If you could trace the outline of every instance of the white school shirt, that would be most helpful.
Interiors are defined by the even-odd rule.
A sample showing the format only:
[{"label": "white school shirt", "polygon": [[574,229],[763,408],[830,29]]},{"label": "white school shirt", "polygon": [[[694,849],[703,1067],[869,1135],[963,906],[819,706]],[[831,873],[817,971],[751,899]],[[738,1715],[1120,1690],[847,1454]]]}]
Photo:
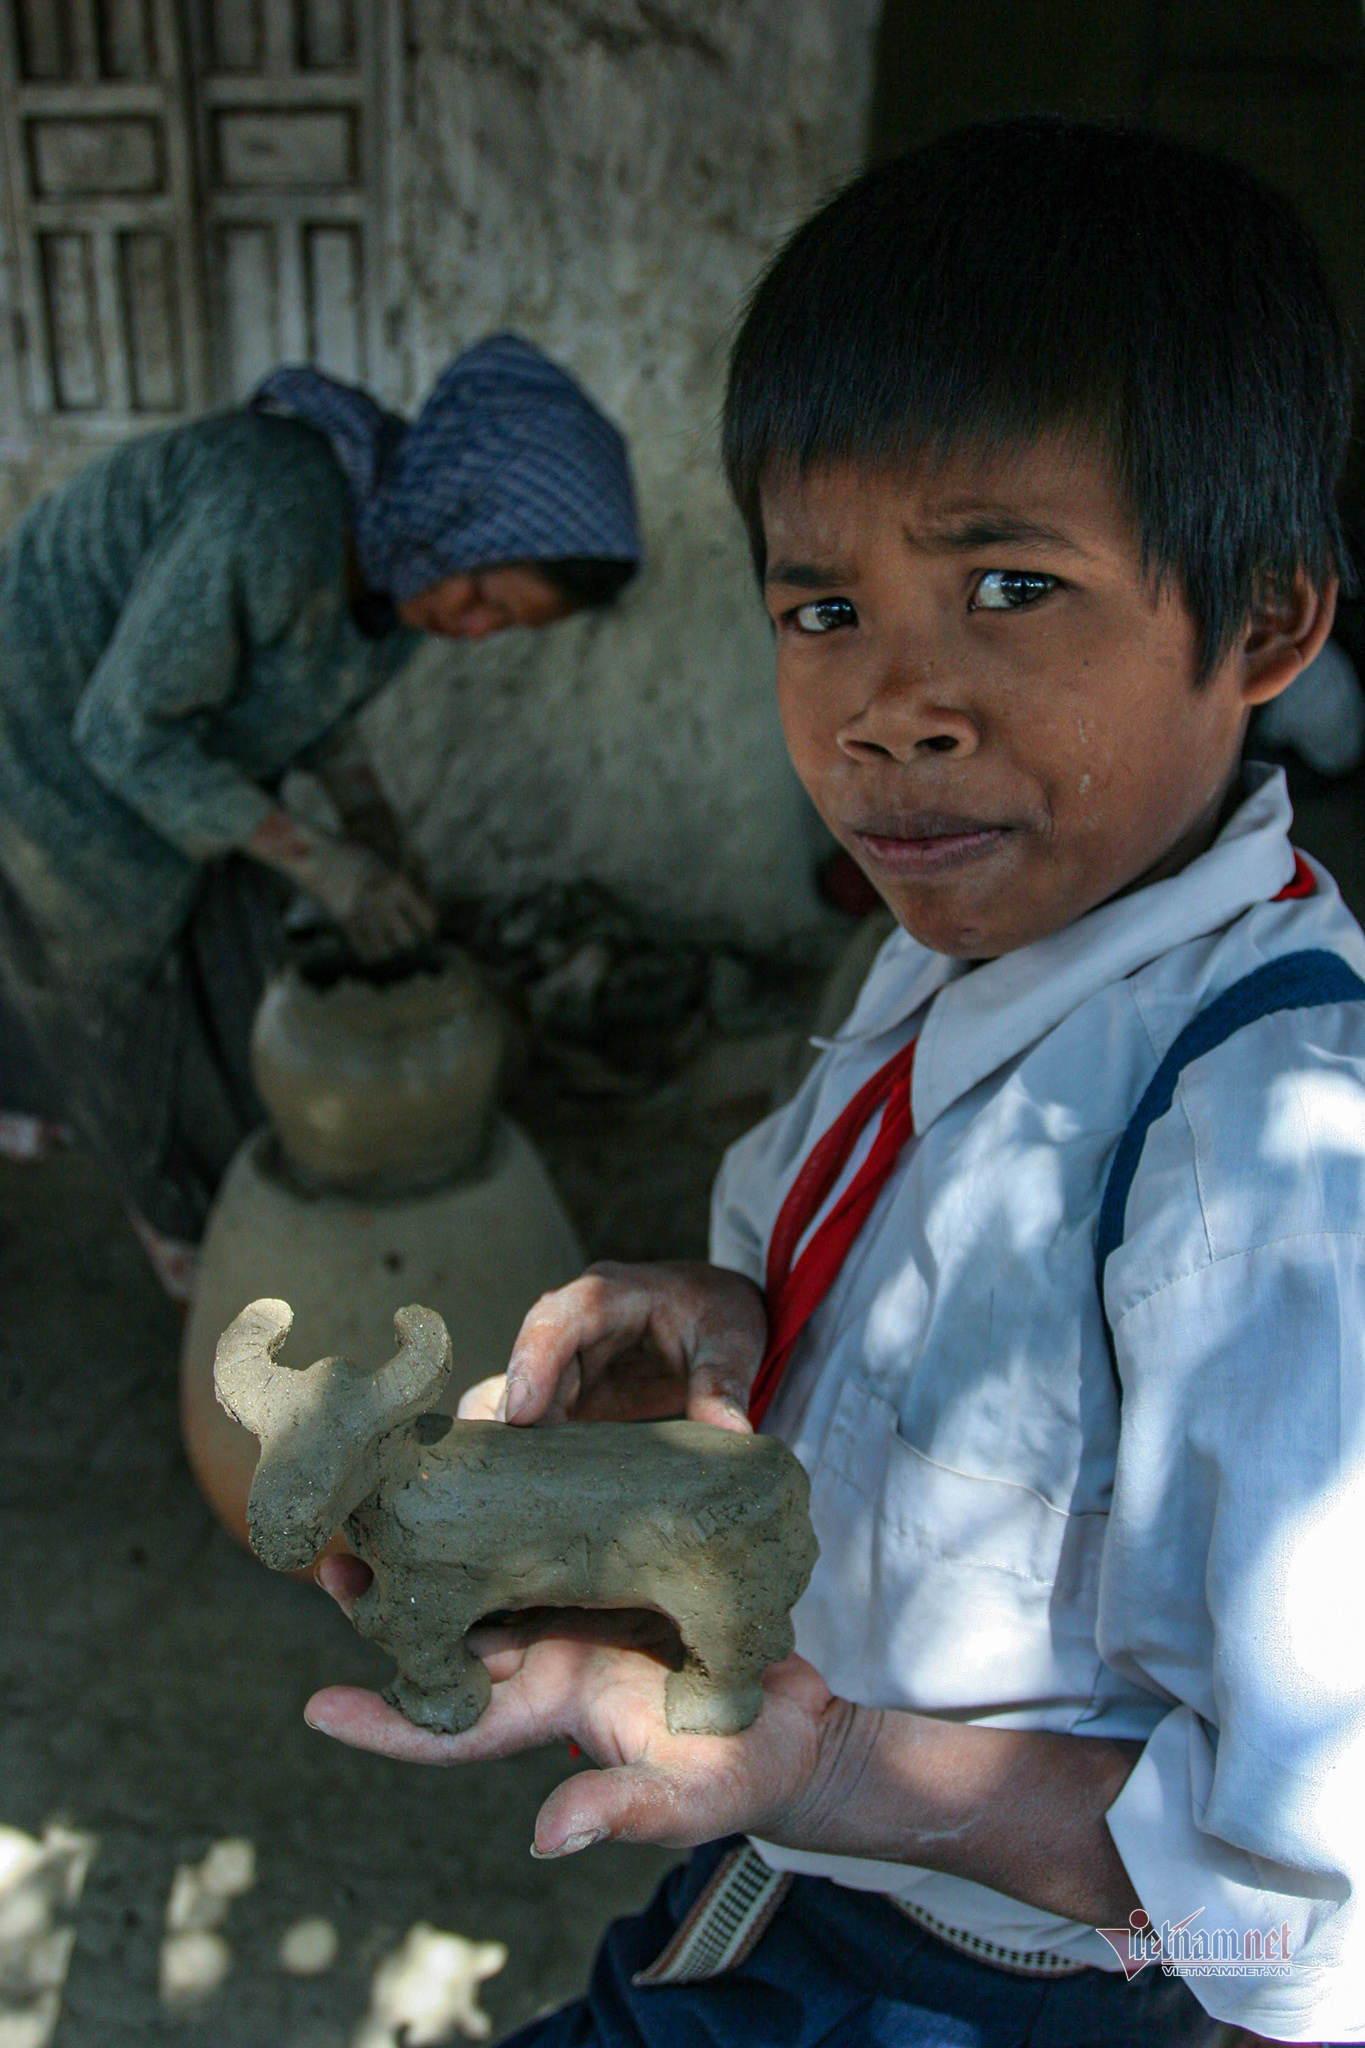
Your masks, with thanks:
[{"label": "white school shirt", "polygon": [[[1244,800],[1213,846],[1179,874],[1091,912],[1058,934],[969,971],[897,931],[881,951],[852,1014],[793,1100],[728,1151],[713,1194],[712,1259],[763,1284],[767,1238],[801,1161],[862,1084],[915,1033],[914,1136],[796,1350],[764,1426],[787,1441],[808,1471],[820,1559],[794,1615],[797,1647],[842,1697],[987,1725],[1141,1739],[1146,1749],[1108,1816],[1112,1836],[1151,1920],[1208,1929],[1290,1928],[1287,1977],[1189,1976],[1192,1990],[1215,2017],[1287,2039],[1365,2040],[1365,1488],[1365,1002],[1268,1016],[1185,1069],[1170,1113],[1151,1126],[1104,1289],[1123,1386],[1122,1430],[1093,1265],[1098,1207],[1113,1151],[1159,1061],[1183,1026],[1225,988],[1277,954],[1323,947],[1365,977],[1365,938],[1323,869],[1310,899],[1273,902],[1295,872],[1282,774],[1249,766]],[[940,1872],[757,1844],[769,1864],[889,1894],[987,1952],[1118,1967],[1096,1932]],[[870,1127],[829,1200],[845,1186],[872,1142]]]}]

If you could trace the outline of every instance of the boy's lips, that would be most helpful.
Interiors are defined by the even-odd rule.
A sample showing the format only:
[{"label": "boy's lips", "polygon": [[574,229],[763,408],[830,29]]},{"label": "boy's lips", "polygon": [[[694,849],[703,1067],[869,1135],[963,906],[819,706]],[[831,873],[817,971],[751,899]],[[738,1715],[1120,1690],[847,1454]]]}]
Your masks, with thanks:
[{"label": "boy's lips", "polygon": [[876,866],[888,874],[903,878],[927,877],[976,862],[996,851],[1018,827],[946,814],[923,813],[892,821],[879,819],[852,830],[854,838]]}]

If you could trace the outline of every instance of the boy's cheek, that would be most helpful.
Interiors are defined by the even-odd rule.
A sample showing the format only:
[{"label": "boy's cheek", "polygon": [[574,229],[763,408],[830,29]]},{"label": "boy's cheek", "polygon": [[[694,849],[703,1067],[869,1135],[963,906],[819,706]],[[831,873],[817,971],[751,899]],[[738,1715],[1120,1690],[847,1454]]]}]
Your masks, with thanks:
[{"label": "boy's cheek", "polygon": [[799,776],[809,788],[808,776],[814,773],[821,754],[837,750],[838,717],[832,706],[827,706],[813,688],[803,691],[787,672],[779,658],[777,681],[777,707],[787,749]]},{"label": "boy's cheek", "polygon": [[784,713],[781,720],[788,754],[797,777],[810,800],[827,826],[839,837],[840,833],[832,812],[833,786],[844,758],[837,745],[837,727],[825,735],[811,729],[809,721],[789,720]]}]

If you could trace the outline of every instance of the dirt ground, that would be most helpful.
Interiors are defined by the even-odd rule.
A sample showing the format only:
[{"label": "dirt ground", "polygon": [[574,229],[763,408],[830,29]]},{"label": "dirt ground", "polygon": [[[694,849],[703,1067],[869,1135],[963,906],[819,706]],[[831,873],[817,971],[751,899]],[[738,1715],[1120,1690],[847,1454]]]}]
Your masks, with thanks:
[{"label": "dirt ground", "polygon": [[[179,1451],[173,1402],[179,1318],[157,1289],[113,1199],[80,1154],[62,1150],[37,1166],[0,1165],[0,1825],[38,1835],[53,1822],[91,1833],[97,1845],[79,1902],[52,1915],[76,1930],[55,2048],[125,2048],[166,2041],[209,2048],[398,2048],[396,2035],[365,2023],[374,1970],[417,1922],[507,1945],[507,1966],[482,1988],[495,2036],[581,1989],[600,1930],[646,1896],[671,1858],[637,1849],[603,1848],[563,1865],[534,1863],[527,1854],[537,1802],[572,1764],[563,1750],[443,1775],[398,1767],[330,1745],[303,1726],[301,1703],[321,1682],[375,1682],[388,1666],[315,1591],[269,1575],[218,1531],[198,1500]],[[703,1249],[707,1185],[723,1144],[762,1103],[753,1078],[787,1054],[775,1039],[710,1050],[702,1089],[675,1083],[635,1102],[576,1098],[535,1068],[521,1082],[514,1108],[543,1148],[592,1256],[695,1254]],[[227,1836],[254,1844],[257,1875],[217,1930],[232,1959],[219,1988],[192,2007],[168,2008],[158,1990],[159,1955],[173,1873]],[[1361,780],[1301,801],[1296,838],[1335,869],[1358,915],[1365,906],[1365,796]],[[335,1962],[311,1978],[288,1974],[278,1957],[285,1929],[321,1915],[340,1937]],[[0,1827],[0,2039],[7,2048],[45,2048],[47,2022],[5,2031],[6,1958],[17,1953],[4,1887],[5,1838]]]}]

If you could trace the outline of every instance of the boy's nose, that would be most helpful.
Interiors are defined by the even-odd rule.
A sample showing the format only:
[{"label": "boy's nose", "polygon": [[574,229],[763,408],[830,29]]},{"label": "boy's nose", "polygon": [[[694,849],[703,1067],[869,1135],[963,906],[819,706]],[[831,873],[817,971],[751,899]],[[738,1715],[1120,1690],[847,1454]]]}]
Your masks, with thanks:
[{"label": "boy's nose", "polygon": [[856,713],[844,721],[837,734],[837,745],[850,759],[907,761],[929,755],[966,757],[979,749],[981,734],[973,717],[958,705],[941,701],[928,678],[908,684],[903,677],[888,681],[872,692]]}]

